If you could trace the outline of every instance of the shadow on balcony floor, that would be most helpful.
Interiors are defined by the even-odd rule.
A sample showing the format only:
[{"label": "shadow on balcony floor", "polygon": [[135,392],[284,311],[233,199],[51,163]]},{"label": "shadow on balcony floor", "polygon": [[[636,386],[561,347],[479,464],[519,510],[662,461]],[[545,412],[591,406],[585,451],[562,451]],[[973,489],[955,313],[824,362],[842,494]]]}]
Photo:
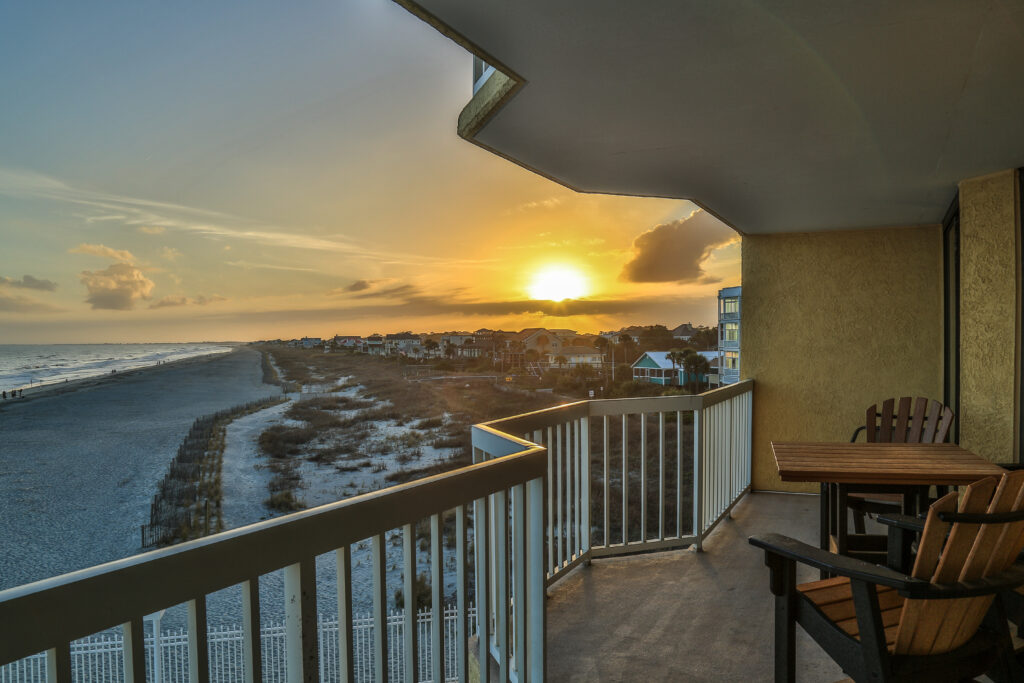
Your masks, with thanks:
[{"label": "shadow on balcony floor", "polygon": [[[746,543],[748,535],[776,531],[810,543],[817,543],[818,496],[751,493],[734,508],[732,520],[724,520],[704,543],[705,552],[676,551],[622,558],[597,560],[571,574],[551,588],[548,606],[548,679],[555,681],[750,681],[771,680],[773,675],[773,599],[768,589],[768,571],[763,562],[763,553]],[[834,681],[845,677],[839,668],[798,627],[797,680]],[[798,581],[817,579],[817,573],[805,568]]]}]

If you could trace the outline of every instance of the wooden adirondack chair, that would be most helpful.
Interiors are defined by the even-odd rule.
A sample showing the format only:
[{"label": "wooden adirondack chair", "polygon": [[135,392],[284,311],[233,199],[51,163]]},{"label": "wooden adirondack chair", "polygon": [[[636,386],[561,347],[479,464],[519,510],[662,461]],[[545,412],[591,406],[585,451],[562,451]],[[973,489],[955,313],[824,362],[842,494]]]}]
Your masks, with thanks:
[{"label": "wooden adirondack chair", "polygon": [[[1024,567],[1013,564],[1024,543],[1024,472],[1013,472],[997,480],[991,477],[969,485],[957,513],[957,492],[951,492],[930,506],[911,576],[852,558],[837,555],[777,534],[750,538],[750,543],[765,550],[765,561],[771,572],[770,588],[775,597],[775,681],[795,681],[795,627],[797,623],[856,681],[960,681],[988,672],[997,680],[1024,680],[1024,674],[1016,663],[1000,591],[1024,585]],[[836,578],[796,585],[796,562],[827,571]]]},{"label": "wooden adirondack chair", "polygon": [[[857,428],[850,439],[851,443],[856,441],[861,431],[865,431],[866,442],[891,443],[941,443],[946,440],[954,417],[953,411],[939,402],[922,397],[902,397],[897,401],[891,398],[883,401],[880,411],[877,404],[870,406],[866,412],[865,424]],[[847,508],[851,511],[856,534],[865,534],[865,518],[867,513],[887,513],[898,512],[902,509],[903,495],[899,493],[849,493],[847,499]]]}]

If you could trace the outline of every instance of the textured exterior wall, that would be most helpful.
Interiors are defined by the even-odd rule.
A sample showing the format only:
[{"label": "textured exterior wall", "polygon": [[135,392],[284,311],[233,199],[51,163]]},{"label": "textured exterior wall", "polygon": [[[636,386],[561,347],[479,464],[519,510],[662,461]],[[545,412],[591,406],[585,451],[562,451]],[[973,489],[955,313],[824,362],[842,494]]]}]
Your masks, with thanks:
[{"label": "textured exterior wall", "polygon": [[961,445],[997,463],[1016,460],[1018,415],[1019,338],[1020,332],[1018,251],[1019,219],[1019,193],[1015,170],[960,182],[961,226],[961,366],[960,439]]},{"label": "textured exterior wall", "polygon": [[847,441],[855,427],[863,423],[865,408],[888,397],[908,395],[942,398],[942,247],[940,226],[928,226],[877,230],[744,236],[742,245],[743,329],[741,370],[744,378],[755,379],[753,429],[753,485],[755,489],[816,491],[818,486],[780,482],[769,442],[774,441]]}]

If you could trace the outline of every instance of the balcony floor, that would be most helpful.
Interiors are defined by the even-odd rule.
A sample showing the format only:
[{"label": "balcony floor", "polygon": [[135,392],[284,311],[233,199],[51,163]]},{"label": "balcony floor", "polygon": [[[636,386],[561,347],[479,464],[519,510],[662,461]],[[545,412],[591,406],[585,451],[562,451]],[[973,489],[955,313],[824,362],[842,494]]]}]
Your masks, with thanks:
[{"label": "balcony floor", "polygon": [[[773,599],[768,589],[768,571],[763,562],[763,552],[747,544],[747,536],[774,531],[817,544],[818,496],[756,493],[749,495],[733,509],[733,519],[721,522],[704,544],[705,552],[677,551],[593,561],[592,566],[580,568],[550,588],[548,607],[548,678],[554,681],[742,681],[771,680],[773,668]],[[823,651],[797,628],[797,681],[835,681],[846,677]],[[817,579],[817,573],[804,567],[798,581]]]}]

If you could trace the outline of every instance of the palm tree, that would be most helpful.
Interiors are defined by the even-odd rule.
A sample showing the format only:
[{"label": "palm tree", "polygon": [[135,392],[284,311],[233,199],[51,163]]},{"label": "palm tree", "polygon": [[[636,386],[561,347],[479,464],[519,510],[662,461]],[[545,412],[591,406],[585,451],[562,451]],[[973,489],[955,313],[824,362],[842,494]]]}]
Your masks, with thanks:
[{"label": "palm tree", "polygon": [[626,333],[622,333],[618,338],[618,343],[623,349],[623,362],[627,363],[631,362],[629,356],[631,355],[630,351],[635,345],[635,341],[632,336]]},{"label": "palm tree", "polygon": [[701,375],[705,375],[710,371],[710,366],[707,359],[692,349],[684,349],[685,357],[683,364],[686,372],[694,377],[693,384],[698,384]]},{"label": "palm tree", "polygon": [[672,363],[674,378],[678,378],[678,373],[677,371],[678,367],[682,365],[686,357],[686,353],[680,349],[671,349],[666,355],[667,359]]},{"label": "palm tree", "polygon": [[688,347],[681,350],[684,356],[682,364],[687,377],[692,377],[694,378],[692,382],[687,382],[692,392],[692,385],[696,380],[696,373],[697,359],[702,357],[693,349]]}]

